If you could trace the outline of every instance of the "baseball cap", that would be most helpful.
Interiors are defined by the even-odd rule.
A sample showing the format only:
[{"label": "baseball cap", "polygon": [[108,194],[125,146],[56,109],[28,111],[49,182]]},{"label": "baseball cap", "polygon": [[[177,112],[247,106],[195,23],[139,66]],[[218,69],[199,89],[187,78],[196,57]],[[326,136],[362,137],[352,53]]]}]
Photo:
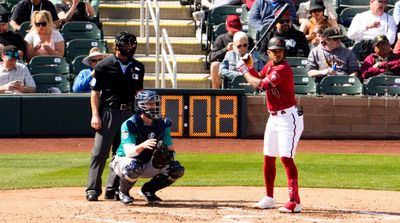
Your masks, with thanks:
[{"label": "baseball cap", "polygon": [[375,37],[373,41],[373,47],[377,46],[378,44],[382,42],[386,42],[389,43],[389,42],[388,38],[384,35],[379,35]]},{"label": "baseball cap", "polygon": [[333,27],[329,27],[324,30],[323,35],[325,38],[332,39],[342,38],[343,36],[338,29],[337,29]]},{"label": "baseball cap", "polygon": [[317,9],[321,9],[324,10],[325,8],[325,6],[323,0],[311,0],[310,3],[310,8],[309,10],[310,12]]},{"label": "baseball cap", "polygon": [[3,47],[2,54],[3,54],[9,58],[14,58],[18,60],[19,58],[19,53],[17,48],[13,45],[6,45],[8,46]]},{"label": "baseball cap", "polygon": [[280,37],[274,37],[270,39],[268,43],[268,50],[279,49],[286,49],[286,45],[284,39]]},{"label": "baseball cap", "polygon": [[7,11],[1,10],[0,11],[0,23],[8,23],[9,21],[9,13]]},{"label": "baseball cap", "polygon": [[232,32],[237,32],[241,30],[242,28],[242,26],[239,15],[229,15],[226,20],[226,30]]}]

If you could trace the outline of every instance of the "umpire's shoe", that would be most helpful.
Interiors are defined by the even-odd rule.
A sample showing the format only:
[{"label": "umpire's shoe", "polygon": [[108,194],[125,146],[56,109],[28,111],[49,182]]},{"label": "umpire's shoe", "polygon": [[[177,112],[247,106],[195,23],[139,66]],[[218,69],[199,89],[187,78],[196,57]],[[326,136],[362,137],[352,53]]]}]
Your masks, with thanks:
[{"label": "umpire's shoe", "polygon": [[133,196],[132,198],[128,193],[128,195],[124,194],[121,192],[119,192],[119,198],[121,202],[122,203],[126,205],[132,204],[134,200]]},{"label": "umpire's shoe", "polygon": [[88,191],[86,195],[87,202],[88,201],[98,201],[98,196],[97,192],[93,191]]},{"label": "umpire's shoe", "polygon": [[143,197],[147,202],[149,204],[159,204],[162,200],[162,199],[155,195],[155,193],[148,191],[143,191],[143,187],[139,192],[139,195]]}]

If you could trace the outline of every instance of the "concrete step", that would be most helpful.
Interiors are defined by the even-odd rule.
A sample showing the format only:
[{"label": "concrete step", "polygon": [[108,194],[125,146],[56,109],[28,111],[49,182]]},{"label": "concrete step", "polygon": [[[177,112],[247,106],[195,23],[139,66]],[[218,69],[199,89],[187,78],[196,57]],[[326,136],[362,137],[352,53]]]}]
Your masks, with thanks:
[{"label": "concrete step", "polygon": [[[120,19],[104,20],[102,18],[104,35],[107,36],[114,36],[118,33],[122,31],[127,31],[133,33],[138,37],[140,33],[140,23],[141,25],[140,19],[132,19],[128,20]],[[161,29],[166,28],[170,37],[194,37],[195,35],[194,20],[161,20],[160,23]],[[150,36],[155,36],[154,26],[150,21]]]},{"label": "concrete step", "polygon": [[[210,82],[209,75],[207,74],[177,74],[177,87],[178,89],[187,88],[209,89],[210,87]],[[154,73],[146,73],[144,79],[144,88],[154,88],[155,86],[155,82],[156,78]],[[165,86],[167,88],[172,88],[171,78],[166,74],[166,76],[165,81],[166,79]],[[160,83],[159,87],[160,85],[161,87],[161,81]],[[160,76],[161,78],[161,73]]]},{"label": "concrete step", "polygon": [[[176,56],[177,64],[177,73],[181,74],[200,73],[204,74],[208,74],[209,72],[205,67],[205,56],[203,55],[184,55],[180,54],[178,55],[174,55]],[[145,72],[148,73],[155,73],[155,54],[147,56],[138,54],[139,55],[135,55],[135,58],[140,61],[145,65]]]},{"label": "concrete step", "polygon": [[[193,37],[184,37],[186,38],[178,37],[169,37],[175,54],[183,54],[200,55],[205,54],[205,52],[201,50],[201,47],[197,39]],[[138,37],[138,47],[136,51],[137,54],[145,54],[145,46],[146,38],[142,38]],[[113,47],[113,45],[115,41],[115,37],[111,36],[108,36],[104,38],[107,42],[109,51],[111,54]],[[149,53],[150,53],[154,54],[155,50],[155,44],[156,40],[154,37],[150,37],[149,48]],[[161,38],[160,41],[161,43]]]},{"label": "concrete step", "polygon": [[[101,17],[105,19],[140,19],[140,1],[127,2],[119,1],[113,1],[111,2],[105,2],[99,5],[100,13]],[[160,19],[192,19],[190,11],[189,6],[181,6],[178,1],[160,1],[158,2],[160,9]]]}]

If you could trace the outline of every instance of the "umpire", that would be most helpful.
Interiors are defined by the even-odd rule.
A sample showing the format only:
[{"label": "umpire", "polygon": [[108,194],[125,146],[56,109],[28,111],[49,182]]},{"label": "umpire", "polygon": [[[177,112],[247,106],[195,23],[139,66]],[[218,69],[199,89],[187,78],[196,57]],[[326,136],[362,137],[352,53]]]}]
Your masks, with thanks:
[{"label": "umpire", "polygon": [[[112,145],[113,145],[112,154],[114,155],[120,143],[120,129],[123,122],[133,114],[135,96],[137,92],[143,89],[143,81],[145,70],[142,63],[133,58],[137,45],[136,36],[127,32],[121,32],[116,36],[114,48],[114,55],[106,58],[99,62],[95,68],[94,77],[91,83],[91,108],[92,112],[91,125],[96,131],[95,140],[90,163],[88,180],[86,192],[86,199],[89,201],[97,201],[102,192],[102,174]],[[106,188],[105,199],[118,199],[117,192],[119,184],[119,177],[110,169]]]}]

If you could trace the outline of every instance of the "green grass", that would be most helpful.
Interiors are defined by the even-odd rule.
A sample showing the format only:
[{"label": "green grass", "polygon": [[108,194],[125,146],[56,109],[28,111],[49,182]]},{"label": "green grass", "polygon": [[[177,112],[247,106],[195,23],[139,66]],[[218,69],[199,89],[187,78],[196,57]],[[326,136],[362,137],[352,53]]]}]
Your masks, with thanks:
[{"label": "green grass", "polygon": [[[377,155],[320,154],[310,153],[297,154],[296,163],[298,167],[301,187],[338,188],[370,189],[377,190],[400,190],[400,156]],[[88,153],[57,153],[43,154],[33,153],[31,154],[2,154],[0,158],[0,189],[12,189],[73,186],[85,187],[87,178],[89,161],[90,157]],[[262,154],[258,153],[223,154],[189,153],[179,153],[177,157],[186,169],[185,176],[176,182],[175,186],[263,186],[262,170],[263,166]],[[278,160],[276,186],[286,186],[286,176],[281,165]],[[106,181],[107,167],[102,180]],[[144,180],[139,180],[138,185],[143,184]]]}]

